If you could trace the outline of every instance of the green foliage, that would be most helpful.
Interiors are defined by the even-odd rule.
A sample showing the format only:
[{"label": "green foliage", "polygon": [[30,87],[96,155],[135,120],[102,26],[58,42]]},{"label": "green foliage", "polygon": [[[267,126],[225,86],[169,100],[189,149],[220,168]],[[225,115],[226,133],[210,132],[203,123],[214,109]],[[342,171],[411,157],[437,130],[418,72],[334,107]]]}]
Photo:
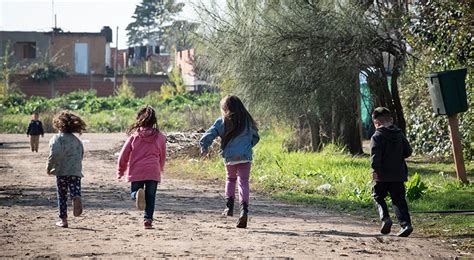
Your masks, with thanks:
[{"label": "green foliage", "polygon": [[11,63],[11,57],[13,56],[13,52],[11,50],[11,45],[9,41],[4,46],[4,52],[0,58],[0,100],[3,101],[8,98],[9,95],[15,90],[14,86],[11,82],[11,76],[18,70],[18,66]]},{"label": "green foliage", "polygon": [[420,13],[416,15],[417,19],[407,20],[405,27],[405,33],[408,42],[413,49],[413,54],[409,59],[400,79],[401,85],[401,96],[404,109],[407,113],[407,135],[410,140],[415,152],[419,154],[426,154],[438,157],[446,157],[451,155],[451,148],[447,120],[445,116],[435,117],[432,111],[432,107],[425,76],[432,72],[468,67],[468,74],[466,78],[466,85],[469,110],[460,115],[460,132],[462,136],[463,150],[466,160],[472,160],[474,136],[474,79],[472,75],[472,68],[474,64],[474,53],[472,47],[472,31],[470,23],[473,9],[469,7],[468,2],[459,2],[436,0],[416,7]]},{"label": "green foliage", "polygon": [[176,92],[176,91],[173,85],[172,85],[167,82],[164,82],[160,87],[160,97],[163,99],[168,99],[174,96]]},{"label": "green foliage", "polygon": [[28,98],[20,94],[11,94],[0,106],[0,114],[5,115],[0,128],[0,132],[13,133],[23,132],[25,122],[29,122],[32,111],[40,112],[44,124],[49,124],[54,114],[61,110],[71,110],[80,113],[88,125],[88,132],[114,132],[121,131],[133,122],[137,109],[145,104],[151,104],[158,112],[159,126],[164,129],[173,130],[194,129],[206,127],[219,115],[219,95],[206,93],[201,95],[183,94],[163,99],[158,92],[152,92],[142,99],[128,97],[124,95],[104,97],[97,97],[95,91],[77,91],[52,99],[34,96]]},{"label": "green foliage", "polygon": [[39,82],[45,81],[50,82],[54,81],[60,78],[67,77],[68,74],[66,70],[62,66],[58,66],[51,62],[46,61],[42,61],[42,62],[33,63],[28,66],[27,68],[28,78],[33,80]]},{"label": "green foliage", "polygon": [[136,6],[134,14],[132,17],[135,20],[126,27],[129,45],[142,44],[145,40],[158,41],[167,47],[169,47],[171,36],[169,30],[169,24],[174,20],[174,16],[182,10],[184,3],[178,3],[174,0],[143,0]]},{"label": "green foliage", "polygon": [[184,80],[183,79],[179,70],[175,68],[169,73],[169,82],[174,85],[175,90],[177,94],[181,94],[185,92]]},{"label": "green foliage", "polygon": [[321,139],[325,144],[339,139],[354,153],[361,152],[361,147],[357,123],[358,93],[356,83],[360,69],[372,67],[374,59],[382,44],[389,46],[394,42],[383,39],[377,24],[370,20],[359,6],[353,6],[348,3],[335,8],[334,4],[327,4],[323,1],[316,1],[311,4],[306,1],[278,1],[272,4],[249,0],[228,3],[227,12],[223,14],[217,10],[203,7],[203,13],[209,15],[202,38],[205,47],[202,52],[202,69],[211,76],[207,80],[219,86],[224,85],[225,90],[239,95],[254,108],[298,125],[300,117],[307,121],[311,134],[311,150],[320,149],[320,130],[329,137]]},{"label": "green foliage", "polygon": [[133,86],[131,85],[126,77],[126,76],[124,73],[122,82],[121,84],[116,91],[116,95],[122,98],[134,98],[135,96],[135,94]]},{"label": "green foliage", "polygon": [[408,199],[408,200],[413,201],[420,199],[424,193],[428,190],[428,188],[427,184],[422,181],[421,178],[420,174],[416,173],[415,174],[415,175],[411,177],[407,183],[406,184],[406,195]]}]

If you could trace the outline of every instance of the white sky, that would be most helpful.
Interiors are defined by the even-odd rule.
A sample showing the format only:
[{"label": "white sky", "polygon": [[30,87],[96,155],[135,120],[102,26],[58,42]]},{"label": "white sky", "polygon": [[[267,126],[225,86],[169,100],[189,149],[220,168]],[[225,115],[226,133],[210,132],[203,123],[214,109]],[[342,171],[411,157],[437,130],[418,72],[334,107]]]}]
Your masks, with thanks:
[{"label": "white sky", "polygon": [[[136,5],[142,1],[138,0],[54,0],[54,12],[57,16],[57,26],[65,31],[78,32],[100,32],[103,26],[110,26],[113,31],[113,42],[110,46],[115,47],[116,31],[116,27],[119,26],[119,48],[122,49],[126,47],[126,40],[127,40],[125,28],[132,21],[131,16],[133,15]],[[0,30],[9,31],[50,31],[54,24],[53,11],[53,0],[0,0]],[[192,7],[192,2],[196,2],[196,0],[182,0],[185,4],[185,8],[178,18],[183,19],[198,19]]]}]

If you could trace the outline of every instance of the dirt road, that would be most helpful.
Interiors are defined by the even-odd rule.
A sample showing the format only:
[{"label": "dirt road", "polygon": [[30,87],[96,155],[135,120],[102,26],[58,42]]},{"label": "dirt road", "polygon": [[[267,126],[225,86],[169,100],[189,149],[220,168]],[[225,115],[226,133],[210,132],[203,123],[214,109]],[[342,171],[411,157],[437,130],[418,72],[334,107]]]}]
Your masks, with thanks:
[{"label": "dirt road", "polygon": [[55,179],[46,175],[45,166],[48,150],[47,143],[51,135],[41,139],[39,154],[29,152],[28,141],[24,135],[0,135],[0,142],[5,143],[0,149],[0,223],[2,230],[0,237],[0,257],[60,257],[64,258],[77,257],[216,257],[337,258],[347,257],[356,258],[444,258],[453,257],[457,254],[439,239],[422,237],[415,232],[410,238],[399,238],[393,235],[381,236],[377,234],[378,224],[366,222],[352,217],[323,211],[314,207],[290,205],[252,194],[249,229],[235,229],[236,218],[220,218],[223,201],[219,194],[224,186],[209,182],[178,179],[165,175],[157,194],[154,230],[144,230],[142,224],[142,212],[135,210],[128,194],[129,184],[115,180],[115,163],[112,150],[126,137],[122,134],[85,134],[81,136],[86,150],[84,163],[83,196],[85,209],[82,217],[69,217],[69,228],[59,228],[54,225],[57,215]]}]

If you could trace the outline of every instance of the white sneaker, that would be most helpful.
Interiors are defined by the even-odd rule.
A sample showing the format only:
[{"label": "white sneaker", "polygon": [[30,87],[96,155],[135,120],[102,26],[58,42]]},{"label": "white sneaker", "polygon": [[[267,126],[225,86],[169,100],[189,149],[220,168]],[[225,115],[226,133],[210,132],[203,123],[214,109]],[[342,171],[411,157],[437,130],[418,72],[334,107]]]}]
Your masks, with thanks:
[{"label": "white sneaker", "polygon": [[145,192],[143,188],[141,188],[137,191],[136,196],[136,206],[138,210],[144,210],[146,206],[145,197]]}]

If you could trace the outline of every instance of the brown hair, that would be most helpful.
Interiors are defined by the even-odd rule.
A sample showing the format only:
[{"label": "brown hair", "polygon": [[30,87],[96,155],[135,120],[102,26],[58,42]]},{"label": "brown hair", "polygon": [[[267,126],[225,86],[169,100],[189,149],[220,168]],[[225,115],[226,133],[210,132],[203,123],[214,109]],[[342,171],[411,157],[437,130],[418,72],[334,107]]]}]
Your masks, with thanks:
[{"label": "brown hair", "polygon": [[374,120],[378,120],[383,123],[389,122],[393,120],[392,117],[390,110],[384,107],[379,107],[375,108],[372,114],[372,119]]},{"label": "brown hair", "polygon": [[77,133],[82,134],[82,132],[86,130],[86,123],[78,116],[74,114],[69,111],[63,111],[57,114],[56,114],[54,118],[53,119],[53,127],[59,131],[65,133]]},{"label": "brown hair", "polygon": [[151,106],[147,105],[146,106],[140,109],[137,114],[136,118],[136,122],[131,125],[127,130],[126,132],[128,135],[132,134],[135,130],[141,127],[153,127],[157,129],[158,129],[157,120],[156,116],[155,111]]},{"label": "brown hair", "polygon": [[225,131],[224,136],[222,139],[222,143],[224,147],[229,143],[231,139],[237,136],[243,132],[246,127],[251,126],[258,130],[256,122],[254,120],[241,101],[237,96],[229,95],[221,99],[220,106],[224,122],[224,127]]}]

